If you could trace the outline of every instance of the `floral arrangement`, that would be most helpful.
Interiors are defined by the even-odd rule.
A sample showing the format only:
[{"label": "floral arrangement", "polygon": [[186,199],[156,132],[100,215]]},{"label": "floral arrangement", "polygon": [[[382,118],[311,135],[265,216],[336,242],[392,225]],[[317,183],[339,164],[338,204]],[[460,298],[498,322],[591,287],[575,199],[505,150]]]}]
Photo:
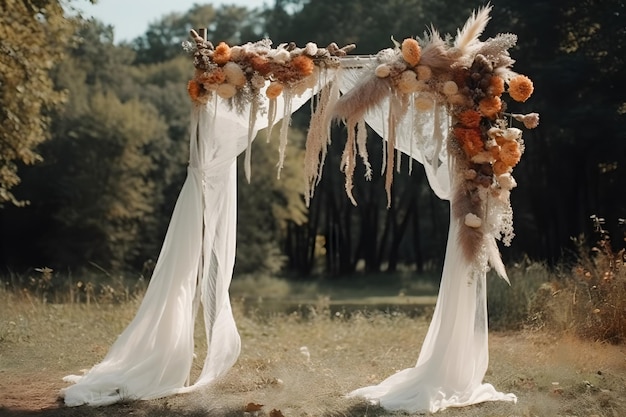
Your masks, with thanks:
[{"label": "floral arrangement", "polygon": [[[353,43],[340,48],[335,42],[320,48],[315,42],[309,42],[303,47],[299,47],[294,43],[283,43],[272,49],[272,41],[268,39],[242,45],[230,46],[222,41],[216,46],[192,29],[190,34],[195,43],[183,42],[183,49],[193,53],[194,76],[188,83],[187,90],[192,101],[197,104],[205,104],[210,100],[219,97],[225,100],[241,114],[249,104],[250,127],[254,125],[257,115],[266,110],[262,107],[264,101],[268,101],[268,128],[267,135],[269,140],[276,117],[277,98],[281,95],[285,102],[282,126],[280,133],[280,149],[279,174],[283,164],[284,154],[287,141],[287,135],[292,113],[291,98],[302,95],[306,90],[316,88],[321,74],[326,69],[340,67],[339,59],[355,48]],[[246,157],[246,174],[249,180],[250,154],[248,145]],[[253,140],[251,131],[248,139],[249,143]]]},{"label": "floral arrangement", "polygon": [[[389,118],[387,122],[386,185],[389,204],[394,165],[394,154],[397,125],[409,114],[428,114],[436,118],[442,108],[448,116],[450,128],[441,139],[451,159],[453,194],[451,198],[453,215],[460,223],[459,240],[467,260],[478,265],[492,265],[502,277],[507,278],[495,240],[500,239],[507,246],[513,237],[512,214],[509,197],[511,189],[517,185],[511,173],[525,149],[521,129],[508,125],[514,120],[529,129],[538,126],[539,118],[537,112],[524,115],[506,113],[505,95],[518,102],[525,102],[533,92],[533,83],[527,76],[516,73],[511,68],[514,62],[507,50],[516,44],[517,38],[514,34],[500,34],[485,41],[478,40],[489,20],[490,5],[475,12],[454,38],[442,38],[434,28],[421,40],[410,38],[395,43],[395,47],[380,51],[369,71],[356,86],[338,99],[333,109],[335,118],[343,120],[348,125],[348,136],[342,159],[342,168],[346,174],[346,190],[355,205],[352,195],[352,175],[357,154],[366,159],[367,153],[361,149],[364,126],[363,118],[368,110],[389,102]],[[366,160],[367,175],[371,175]]]},{"label": "floral arrangement", "polygon": [[344,56],[356,46],[350,45],[339,48],[335,42],[324,49],[309,41],[304,48],[297,47],[294,43],[283,43],[272,49],[272,40],[264,39],[257,42],[234,46],[221,42],[216,46],[202,37],[195,31],[191,30],[191,35],[195,42],[195,50],[189,42],[184,45],[186,49],[195,51],[193,62],[196,70],[193,79],[188,82],[188,92],[194,102],[205,103],[214,93],[224,99],[234,98],[249,101],[254,99],[268,83],[265,93],[268,98],[274,99],[287,90],[295,94],[301,94],[306,89],[315,87],[320,68],[337,68],[340,64],[338,57]]}]

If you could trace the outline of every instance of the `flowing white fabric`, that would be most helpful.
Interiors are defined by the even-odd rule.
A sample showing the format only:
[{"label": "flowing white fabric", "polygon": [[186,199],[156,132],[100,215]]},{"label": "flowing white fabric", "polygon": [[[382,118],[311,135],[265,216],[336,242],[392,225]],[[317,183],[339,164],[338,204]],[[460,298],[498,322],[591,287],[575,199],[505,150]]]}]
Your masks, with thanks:
[{"label": "flowing white fabric", "polygon": [[[402,410],[410,412],[425,411],[435,412],[450,407],[460,407],[487,401],[516,401],[516,395],[498,392],[491,384],[482,383],[488,364],[488,329],[486,295],[486,272],[479,271],[465,260],[457,240],[459,224],[457,219],[451,218],[444,265],[435,311],[419,355],[416,366],[396,373],[377,385],[360,388],[347,395],[363,397],[389,410]],[[441,199],[448,200],[452,197],[455,177],[445,143],[450,122],[444,107],[436,104],[429,111],[420,111],[410,104],[406,114],[396,125],[396,148],[421,163],[424,167],[431,188]],[[365,120],[386,141],[389,109],[388,99],[366,113]],[[348,69],[342,76],[342,91],[347,91],[354,87],[367,69]]]},{"label": "flowing white fabric", "polygon": [[[82,376],[72,375],[65,377],[65,381],[75,383],[60,392],[67,406],[89,405],[100,406],[130,399],[151,399],[193,390],[210,383],[230,369],[240,354],[240,339],[232,313],[228,291],[235,259],[236,237],[236,157],[245,150],[258,131],[268,125],[266,111],[269,104],[266,98],[258,107],[248,103],[238,112],[224,100],[216,98],[205,105],[194,107],[191,120],[189,165],[188,174],[177,201],[150,283],[135,317],[114,343],[104,359]],[[188,386],[194,351],[194,323],[200,303],[202,304],[208,349],[202,372],[193,385]],[[308,91],[287,101],[280,98],[276,100],[277,118],[289,116],[310,98],[314,91]]]}]

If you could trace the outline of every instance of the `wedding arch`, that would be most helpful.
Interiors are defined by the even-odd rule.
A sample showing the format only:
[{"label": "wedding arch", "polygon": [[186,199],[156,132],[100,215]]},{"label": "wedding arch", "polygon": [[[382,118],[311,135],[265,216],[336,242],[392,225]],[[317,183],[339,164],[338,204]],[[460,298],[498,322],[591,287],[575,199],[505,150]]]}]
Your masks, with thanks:
[{"label": "wedding arch", "polygon": [[[239,356],[241,343],[232,311],[228,292],[235,258],[236,237],[236,157],[245,151],[245,173],[250,178],[250,145],[260,129],[279,129],[279,170],[286,149],[291,114],[311,99],[313,110],[307,138],[304,171],[306,183],[305,197],[308,203],[320,178],[333,121],[343,121],[349,128],[340,168],[345,174],[346,195],[356,205],[352,192],[352,179],[357,160],[365,164],[367,177],[372,175],[367,153],[367,124],[386,142],[384,175],[389,203],[396,153],[404,153],[423,165],[431,187],[438,197],[450,201],[451,215],[445,259],[435,311],[415,366],[396,373],[377,385],[357,389],[346,395],[366,398],[389,410],[434,411],[489,401],[517,401],[514,394],[502,393],[483,381],[488,365],[486,273],[491,268],[508,281],[496,241],[509,245],[513,236],[510,190],[517,185],[511,173],[524,151],[522,131],[511,124],[532,128],[538,124],[538,114],[507,114],[504,96],[523,103],[534,92],[531,79],[513,71],[509,49],[517,42],[514,34],[501,34],[481,42],[479,38],[490,18],[491,5],[477,10],[452,39],[444,38],[433,28],[421,39],[409,38],[372,56],[349,56],[354,45],[319,47],[313,41],[301,47],[289,43],[273,47],[270,39],[231,47],[223,42],[215,46],[193,30],[186,48],[193,52],[195,73],[187,88],[192,102],[188,174],[177,201],[148,289],[134,319],[115,341],[105,358],[83,375],[69,375],[63,380],[74,383],[60,392],[67,406],[111,404],[126,399],[150,399],[197,390],[227,373]],[[201,305],[209,345],[202,372],[195,382],[189,381],[194,349],[193,328]]]}]

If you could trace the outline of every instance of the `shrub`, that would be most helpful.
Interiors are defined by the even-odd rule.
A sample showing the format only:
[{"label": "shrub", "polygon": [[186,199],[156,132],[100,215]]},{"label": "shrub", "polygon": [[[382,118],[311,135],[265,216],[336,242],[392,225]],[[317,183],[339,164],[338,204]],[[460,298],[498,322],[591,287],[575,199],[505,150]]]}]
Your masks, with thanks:
[{"label": "shrub", "polygon": [[[582,338],[602,342],[621,343],[626,341],[626,268],[624,264],[626,257],[625,249],[614,250],[608,231],[604,229],[604,219],[592,215],[596,233],[599,237],[596,244],[590,246],[583,235],[573,239],[577,249],[577,259],[573,266],[561,266],[562,273],[555,274],[561,277],[539,288],[531,309],[530,322],[534,328],[547,328],[551,330],[570,330]],[[624,221],[620,219],[622,226]]]},{"label": "shrub", "polygon": [[[582,337],[600,341],[607,341],[613,343],[618,343],[626,341],[626,268],[624,264],[626,260],[626,249],[617,250],[613,249],[608,231],[604,229],[604,219],[592,216],[594,223],[595,229],[599,236],[598,242],[589,249],[582,237],[576,240],[578,251],[578,264],[574,267],[571,282],[568,286],[572,301],[573,318],[575,322],[575,329]],[[620,218],[620,223],[624,225],[624,220]]]}]

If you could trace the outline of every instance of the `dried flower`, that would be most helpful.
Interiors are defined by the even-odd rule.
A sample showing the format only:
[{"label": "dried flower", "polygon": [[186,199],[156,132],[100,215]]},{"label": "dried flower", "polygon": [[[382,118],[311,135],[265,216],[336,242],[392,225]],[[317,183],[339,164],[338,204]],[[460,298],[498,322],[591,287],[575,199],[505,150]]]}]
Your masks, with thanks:
[{"label": "dried flower", "polygon": [[539,114],[537,113],[530,113],[525,115],[519,114],[512,114],[512,117],[521,122],[522,122],[527,129],[532,129],[537,127],[539,123]]},{"label": "dried flower", "polygon": [[397,82],[398,89],[403,93],[409,93],[415,91],[419,88],[420,84],[417,78],[417,74],[411,70],[407,70],[402,72]]},{"label": "dried flower", "polygon": [[453,129],[453,133],[461,145],[466,154],[471,158],[479,153],[484,150],[484,144],[481,137],[481,131],[477,128],[470,128],[456,127]]},{"label": "dried flower", "polygon": [[235,86],[231,84],[227,83],[223,83],[225,84],[220,84],[217,88],[216,92],[220,97],[224,99],[228,99],[232,97],[236,94],[237,90]]},{"label": "dried flower", "polygon": [[502,134],[506,140],[517,140],[521,138],[522,136],[522,132],[520,129],[516,128],[508,128],[504,130]]},{"label": "dried flower", "polygon": [[231,48],[224,42],[220,42],[215,49],[213,56],[213,60],[216,64],[221,65],[225,64],[226,62],[230,61],[231,57]]},{"label": "dried flower", "polygon": [[498,183],[503,189],[510,190],[516,187],[517,185],[516,181],[510,173],[503,173],[505,174],[497,175],[496,179]]},{"label": "dried flower", "polygon": [[421,54],[421,49],[419,44],[416,40],[411,38],[407,38],[402,42],[401,49],[402,56],[405,61],[412,67],[416,66],[420,60]]},{"label": "dried flower", "polygon": [[308,42],[305,47],[304,50],[305,55],[314,56],[316,55],[318,51],[318,47],[316,43],[310,42]]},{"label": "dried flower", "polygon": [[446,81],[443,85],[442,89],[444,94],[448,96],[455,95],[458,91],[458,85],[453,81]]},{"label": "dried flower", "polygon": [[495,161],[495,159],[492,155],[492,153],[488,151],[481,151],[472,157],[471,156],[471,161],[477,164],[489,164]]},{"label": "dried flower", "polygon": [[226,79],[226,75],[222,67],[218,67],[208,72],[204,72],[197,77],[197,81],[202,84],[219,84],[223,83]]},{"label": "dried flower", "polygon": [[387,64],[381,64],[376,67],[375,71],[375,75],[380,78],[385,78],[389,76],[391,71],[391,67]]},{"label": "dried flower", "polygon": [[479,126],[482,117],[480,113],[472,109],[468,109],[461,112],[457,116],[460,124],[461,124],[465,127],[469,127],[474,128]]},{"label": "dried flower", "polygon": [[278,64],[284,64],[290,60],[291,56],[289,52],[285,49],[280,49],[272,50],[270,55],[274,62]]},{"label": "dried flower", "polygon": [[507,141],[501,145],[499,156],[501,161],[507,165],[511,167],[515,166],[519,162],[521,158],[521,152],[518,141]]},{"label": "dried flower", "polygon": [[496,96],[489,96],[491,97],[486,97],[479,101],[479,109],[482,114],[487,117],[492,119],[496,117],[496,116],[500,111],[502,107],[502,103],[500,97]]},{"label": "dried flower", "polygon": [[263,76],[267,76],[271,71],[271,65],[269,61],[265,58],[257,55],[250,57],[250,64],[254,70]]},{"label": "dried flower", "polygon": [[308,76],[312,74],[315,67],[313,60],[307,56],[301,55],[292,59],[291,64],[295,71],[297,71],[300,76],[304,77]]},{"label": "dried flower", "polygon": [[241,46],[232,46],[230,50],[231,58],[229,58],[233,61],[236,61],[240,59],[244,54],[244,48]]},{"label": "dried flower", "polygon": [[416,67],[417,75],[419,80],[429,80],[432,76],[432,71],[430,67],[425,65],[419,65]]},{"label": "dried flower", "polygon": [[229,62],[224,65],[223,70],[226,79],[229,83],[239,87],[243,86],[247,80],[245,74],[239,65],[233,62]]},{"label": "dried flower", "polygon": [[527,77],[523,75],[518,75],[509,81],[509,88],[508,92],[511,97],[515,100],[519,102],[525,102],[532,94],[534,87],[532,81]]},{"label": "dried flower", "polygon": [[279,96],[282,92],[284,88],[282,84],[278,82],[273,82],[267,87],[266,94],[268,98],[273,99]]},{"label": "dried flower", "polygon": [[467,213],[464,220],[465,225],[472,228],[477,228],[481,227],[482,223],[482,219],[473,213]]},{"label": "dried flower", "polygon": [[190,80],[187,85],[187,87],[188,93],[191,99],[195,102],[200,102],[202,101],[202,97],[206,92],[201,84],[194,80]]},{"label": "dried flower", "polygon": [[264,77],[262,75],[258,74],[254,74],[251,78],[250,83],[253,89],[259,90],[264,87],[266,81]]},{"label": "dried flower", "polygon": [[499,96],[504,92],[505,88],[504,80],[499,76],[495,75],[494,75],[490,78],[489,82],[489,86],[487,90],[487,94],[494,96]]},{"label": "dried flower", "polygon": [[500,160],[497,161],[493,163],[493,171],[496,176],[498,176],[502,175],[511,171],[511,167]]}]

